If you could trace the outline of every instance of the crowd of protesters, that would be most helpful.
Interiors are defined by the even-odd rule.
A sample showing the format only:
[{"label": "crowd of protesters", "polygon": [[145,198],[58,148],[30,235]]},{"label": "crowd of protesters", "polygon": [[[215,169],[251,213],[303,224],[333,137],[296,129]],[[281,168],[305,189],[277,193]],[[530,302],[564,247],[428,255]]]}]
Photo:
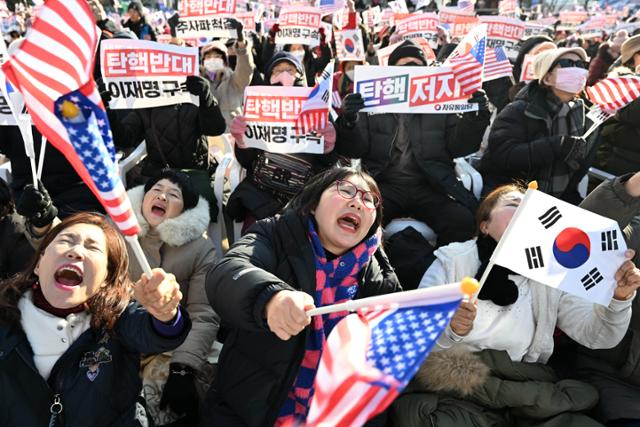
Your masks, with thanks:
[{"label": "crowd of protesters", "polygon": [[[388,58],[388,66],[423,67],[442,64],[456,46],[446,27],[439,28],[435,59],[428,58],[420,44],[400,37],[390,25],[374,31],[359,22],[366,52],[362,61],[340,61],[334,40],[321,28],[319,46],[277,45],[278,25],[246,35],[242,23],[234,21],[237,38],[208,40],[199,47],[199,75],[187,77],[186,88],[200,102],[139,109],[107,111],[116,148],[125,156],[145,141],[147,157],[126,174],[128,196],[142,230],[137,238],[154,273],[149,278],[87,187],[59,151],[47,148],[41,181],[35,186],[18,126],[0,126],[0,151],[11,164],[11,180],[0,180],[0,357],[0,425],[131,426],[250,426],[295,425],[307,416],[320,355],[333,328],[347,313],[309,317],[306,310],[358,298],[458,282],[465,277],[480,278],[524,195],[524,184],[535,179],[543,192],[617,221],[630,249],[614,277],[617,284],[609,306],[598,305],[530,280],[504,267],[494,267],[476,302],[463,302],[414,380],[386,411],[366,423],[371,426],[559,426],[640,426],[640,278],[640,132],[640,97],[619,110],[586,138],[592,105],[584,90],[605,78],[640,74],[640,27],[628,13],[618,21],[626,27],[585,36],[554,24],[521,41],[511,76],[491,81],[467,96],[474,112],[441,114],[365,113],[363,95],[354,91],[354,67],[378,64],[377,51],[402,40]],[[274,153],[247,146],[243,96],[248,86],[311,87],[330,61],[335,60],[333,84],[336,114],[319,133],[324,139],[324,153]],[[168,34],[173,45],[186,45],[174,32],[180,16],[160,4],[160,14],[135,0],[121,10],[89,0],[102,41],[114,38],[155,41]],[[247,174],[235,187],[226,180],[221,201],[213,192],[220,160],[212,154],[222,136],[233,142],[231,153]],[[10,54],[19,48],[34,12],[17,2],[10,31],[3,35]],[[455,165],[463,157],[483,176],[481,198],[459,179]],[[391,236],[384,230],[399,217],[426,224],[436,238],[405,230]],[[212,228],[231,229],[237,223],[239,235],[228,233],[224,246],[210,237]],[[105,105],[111,100],[96,60],[94,75]],[[610,177],[601,183],[591,179],[585,192],[584,183],[593,167]],[[527,55],[534,55],[531,78],[520,82]],[[346,10],[356,15],[370,6],[348,0]],[[33,127],[35,151],[40,152],[41,134]],[[437,11],[435,1],[420,10]],[[524,12],[522,19],[543,17]]]}]

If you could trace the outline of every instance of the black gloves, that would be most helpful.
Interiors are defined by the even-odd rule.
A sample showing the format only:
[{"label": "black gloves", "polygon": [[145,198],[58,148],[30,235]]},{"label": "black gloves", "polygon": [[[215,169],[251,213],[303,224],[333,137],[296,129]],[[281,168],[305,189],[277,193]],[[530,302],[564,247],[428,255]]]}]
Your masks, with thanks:
[{"label": "black gloves", "polygon": [[54,206],[51,197],[40,181],[38,184],[39,189],[37,189],[31,184],[26,185],[16,205],[16,211],[27,219],[30,224],[36,227],[44,227],[52,223],[59,210]]},{"label": "black gloves", "polygon": [[586,158],[588,151],[588,143],[584,138],[577,136],[561,136],[558,143],[553,145],[554,151],[559,158],[566,162],[572,168],[577,170],[580,166],[580,161]]},{"label": "black gloves", "polygon": [[356,122],[358,116],[358,112],[365,107],[364,101],[360,93],[351,93],[346,96],[343,101],[342,106],[342,116],[347,124],[352,124]]},{"label": "black gloves", "polygon": [[489,117],[490,115],[489,104],[489,100],[484,90],[481,89],[474,92],[467,102],[470,103],[474,103],[478,104],[478,108],[477,115],[481,116],[480,115]]},{"label": "black gloves", "polygon": [[160,409],[164,409],[168,407],[172,411],[179,415],[184,414],[188,425],[196,425],[198,419],[199,399],[195,385],[195,379],[193,369],[185,365],[175,363],[171,363],[170,366],[169,376],[164,387],[160,403]]},{"label": "black gloves", "polygon": [[186,86],[188,91],[192,94],[199,97],[201,106],[210,106],[215,100],[211,92],[209,82],[204,78],[200,76],[187,76],[186,81]]},{"label": "black gloves", "polygon": [[179,15],[180,14],[176,13],[170,17],[167,21],[168,24],[170,28],[170,33],[172,37],[177,37],[176,28],[179,22]]},{"label": "black gloves", "polygon": [[242,23],[240,20],[236,19],[232,19],[231,24],[233,29],[235,29],[237,33],[237,41],[239,42],[243,42],[244,40],[243,28],[244,28]]}]

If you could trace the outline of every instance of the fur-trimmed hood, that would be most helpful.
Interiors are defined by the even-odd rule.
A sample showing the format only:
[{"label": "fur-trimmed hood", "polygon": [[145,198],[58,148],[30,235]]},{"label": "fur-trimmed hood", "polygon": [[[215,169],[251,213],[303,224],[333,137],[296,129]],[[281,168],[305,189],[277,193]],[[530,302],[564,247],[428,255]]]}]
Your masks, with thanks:
[{"label": "fur-trimmed hood", "polygon": [[[176,217],[165,220],[156,228],[160,238],[163,242],[171,246],[181,246],[199,238],[206,232],[210,221],[209,208],[209,204],[204,198],[200,196],[197,204],[194,208],[184,211]],[[143,216],[141,211],[144,194],[144,186],[139,186],[131,189],[127,192],[141,229],[139,235],[142,237],[146,236],[150,228],[149,224]]]},{"label": "fur-trimmed hood", "polygon": [[477,354],[472,353],[463,348],[456,347],[443,351],[431,352],[419,369],[414,378],[414,383],[419,390],[430,392],[452,392],[464,396],[470,395],[485,383],[490,373],[490,369]]}]

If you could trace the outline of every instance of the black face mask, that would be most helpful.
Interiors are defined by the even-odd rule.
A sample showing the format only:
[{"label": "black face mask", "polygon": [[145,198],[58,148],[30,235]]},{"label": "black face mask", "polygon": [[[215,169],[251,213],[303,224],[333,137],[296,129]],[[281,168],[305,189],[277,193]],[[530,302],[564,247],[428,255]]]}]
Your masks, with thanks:
[{"label": "black face mask", "polygon": [[237,61],[237,57],[234,55],[228,57],[228,63],[229,67],[233,70],[235,70],[236,65]]}]

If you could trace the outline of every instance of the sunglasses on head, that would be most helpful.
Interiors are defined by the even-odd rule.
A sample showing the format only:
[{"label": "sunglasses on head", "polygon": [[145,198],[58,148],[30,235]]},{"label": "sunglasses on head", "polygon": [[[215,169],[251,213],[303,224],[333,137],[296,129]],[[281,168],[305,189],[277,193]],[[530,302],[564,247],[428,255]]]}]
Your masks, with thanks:
[{"label": "sunglasses on head", "polygon": [[574,60],[566,58],[562,58],[558,60],[557,60],[555,65],[559,66],[562,68],[566,68],[575,67],[579,68],[588,69],[589,65],[588,62],[580,60]]}]

